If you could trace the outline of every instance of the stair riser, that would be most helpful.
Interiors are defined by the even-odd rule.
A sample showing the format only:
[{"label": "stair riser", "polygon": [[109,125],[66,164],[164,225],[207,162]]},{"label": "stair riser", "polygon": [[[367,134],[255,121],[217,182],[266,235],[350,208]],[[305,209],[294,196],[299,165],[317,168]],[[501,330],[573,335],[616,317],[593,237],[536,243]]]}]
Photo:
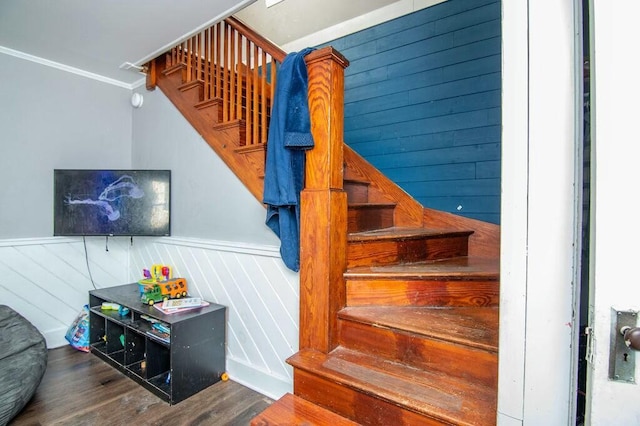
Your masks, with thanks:
[{"label": "stair riser", "polygon": [[213,124],[220,123],[222,120],[222,108],[220,100],[210,100],[208,101],[199,103],[195,105],[196,109],[209,121]]},{"label": "stair riser", "polygon": [[362,393],[356,390],[297,368],[294,372],[294,386],[295,394],[363,425],[389,425],[400,426],[404,425],[429,426],[452,424],[424,416],[377,398],[373,395]]},{"label": "stair riser", "polygon": [[186,66],[183,64],[182,64],[172,67],[163,71],[163,75],[175,85],[179,85],[183,84],[186,80]]},{"label": "stair riser", "polygon": [[347,194],[347,198],[349,203],[364,203],[368,202],[368,184],[360,182],[346,181],[345,179],[344,184],[344,189]]},{"label": "stair riser", "polygon": [[423,280],[346,280],[347,296],[347,306],[405,306],[480,307],[493,307],[499,305],[499,282],[492,280],[487,281],[437,280],[423,279]]},{"label": "stair riser", "polygon": [[181,85],[178,89],[182,92],[184,101],[194,105],[200,102],[204,99],[204,83],[201,81],[194,81]]},{"label": "stair riser", "polygon": [[339,323],[339,336],[340,345],[344,347],[387,359],[397,361],[422,369],[442,372],[446,374],[475,381],[479,381],[488,386],[497,386],[497,354],[463,345],[443,341],[400,331],[383,328],[341,319]]},{"label": "stair riser", "polygon": [[[225,145],[221,147],[224,149],[235,149],[244,146],[245,137],[246,133],[246,129],[242,121],[231,121],[211,126],[216,131],[219,136],[225,136],[227,140],[231,140],[235,142],[231,145]],[[264,163],[264,155],[262,159]],[[262,165],[262,170],[264,167]]]},{"label": "stair riser", "polygon": [[393,213],[394,207],[388,207],[367,208],[357,208],[349,207],[347,221],[348,219],[347,230],[348,233],[361,232],[378,229],[390,228],[394,225]]},{"label": "stair riser", "polygon": [[347,261],[348,267],[386,265],[415,262],[463,256],[467,256],[468,248],[468,238],[465,236],[445,237],[394,241],[393,240],[360,242],[348,244],[347,253]]}]

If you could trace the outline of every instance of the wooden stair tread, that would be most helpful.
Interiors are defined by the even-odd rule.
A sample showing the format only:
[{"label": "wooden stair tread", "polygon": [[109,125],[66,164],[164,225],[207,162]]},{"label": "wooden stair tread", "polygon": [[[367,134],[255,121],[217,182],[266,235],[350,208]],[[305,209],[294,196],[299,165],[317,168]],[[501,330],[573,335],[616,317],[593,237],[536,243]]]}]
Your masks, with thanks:
[{"label": "wooden stair tread", "polygon": [[411,263],[374,266],[360,266],[351,268],[344,273],[345,278],[350,280],[375,279],[393,279],[412,280],[427,279],[454,280],[464,280],[468,281],[479,280],[499,280],[499,259],[482,258],[469,256],[460,257]]},{"label": "wooden stair tread", "polygon": [[171,74],[183,70],[181,69],[186,69],[186,64],[182,62],[180,62],[166,68],[162,71],[162,74],[166,76]]},{"label": "wooden stair tread", "polygon": [[495,424],[496,397],[495,391],[489,387],[474,383],[467,379],[461,379],[442,373],[418,369],[344,348],[338,347],[329,354],[325,354],[311,350],[302,350],[287,360],[294,367],[325,378],[329,380],[427,417],[431,417],[448,424],[476,425]]},{"label": "wooden stair tread", "polygon": [[349,203],[348,206],[350,208],[369,209],[380,208],[392,208],[396,206],[396,204],[394,203],[372,203],[366,202],[368,203]]},{"label": "wooden stair tread", "polygon": [[471,235],[473,231],[448,230],[436,229],[402,227],[392,227],[387,228],[348,234],[348,240],[350,243],[355,242],[362,242],[376,240],[380,241],[387,240],[409,240],[435,238],[439,238],[445,236],[466,236]]},{"label": "wooden stair tread", "polygon": [[498,308],[492,307],[422,307],[400,306],[362,306],[344,308],[338,314],[341,319],[367,324],[377,328],[385,328],[410,333],[421,336],[471,347],[495,353],[498,351],[498,331],[499,313]]},{"label": "wooden stair tread", "polygon": [[357,178],[349,177],[344,177],[342,181],[346,184],[356,184],[361,185],[370,186],[370,182],[366,180]]},{"label": "wooden stair tread", "polygon": [[288,425],[292,426],[319,425],[346,426],[355,426],[359,424],[299,397],[288,393],[272,404],[260,414],[252,419],[251,426],[275,426]]},{"label": "wooden stair tread", "polygon": [[199,103],[194,104],[195,109],[202,109],[214,105],[222,104],[223,100],[222,98],[217,97],[213,97],[206,100],[198,102]]}]

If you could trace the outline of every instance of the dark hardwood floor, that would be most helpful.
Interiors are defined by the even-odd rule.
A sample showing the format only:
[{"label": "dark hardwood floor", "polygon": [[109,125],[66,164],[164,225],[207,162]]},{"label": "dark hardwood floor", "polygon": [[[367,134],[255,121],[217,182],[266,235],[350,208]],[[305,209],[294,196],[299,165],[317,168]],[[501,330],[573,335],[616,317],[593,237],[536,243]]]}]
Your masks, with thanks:
[{"label": "dark hardwood floor", "polygon": [[49,350],[48,366],[42,381],[35,395],[18,416],[11,421],[9,426],[36,425],[213,425],[248,425],[253,417],[265,409],[273,402],[270,398],[232,381],[220,382],[175,405],[171,406],[92,354],[81,352],[68,346]]}]

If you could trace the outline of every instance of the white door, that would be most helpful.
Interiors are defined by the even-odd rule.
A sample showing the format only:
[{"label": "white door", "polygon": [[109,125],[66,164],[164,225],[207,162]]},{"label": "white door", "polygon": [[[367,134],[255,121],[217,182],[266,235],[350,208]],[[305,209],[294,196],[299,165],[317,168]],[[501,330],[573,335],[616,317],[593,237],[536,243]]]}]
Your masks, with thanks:
[{"label": "white door", "polygon": [[592,311],[591,323],[594,333],[592,366],[588,374],[587,425],[640,425],[640,360],[640,353],[636,352],[635,384],[609,380],[609,359],[612,311],[640,311],[640,279],[638,275],[640,228],[638,219],[640,214],[640,109],[637,104],[640,99],[640,39],[639,32],[640,2],[636,0],[592,0],[592,49],[594,72],[592,107],[594,126],[592,130],[593,137],[592,216],[592,257],[591,264],[592,286],[590,307]]}]

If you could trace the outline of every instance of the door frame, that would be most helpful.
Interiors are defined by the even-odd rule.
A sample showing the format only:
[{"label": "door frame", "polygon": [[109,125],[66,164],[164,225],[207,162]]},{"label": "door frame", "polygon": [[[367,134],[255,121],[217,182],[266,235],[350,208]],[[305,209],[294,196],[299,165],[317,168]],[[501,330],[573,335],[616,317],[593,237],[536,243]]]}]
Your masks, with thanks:
[{"label": "door frame", "polygon": [[580,235],[578,178],[577,154],[581,148],[579,112],[576,107],[576,70],[580,55],[576,45],[578,2],[502,0],[503,73],[502,120],[501,274],[498,421],[501,425],[570,424],[575,421],[576,369],[577,354],[576,335],[579,328],[576,305],[579,294],[579,251],[575,247]]}]

